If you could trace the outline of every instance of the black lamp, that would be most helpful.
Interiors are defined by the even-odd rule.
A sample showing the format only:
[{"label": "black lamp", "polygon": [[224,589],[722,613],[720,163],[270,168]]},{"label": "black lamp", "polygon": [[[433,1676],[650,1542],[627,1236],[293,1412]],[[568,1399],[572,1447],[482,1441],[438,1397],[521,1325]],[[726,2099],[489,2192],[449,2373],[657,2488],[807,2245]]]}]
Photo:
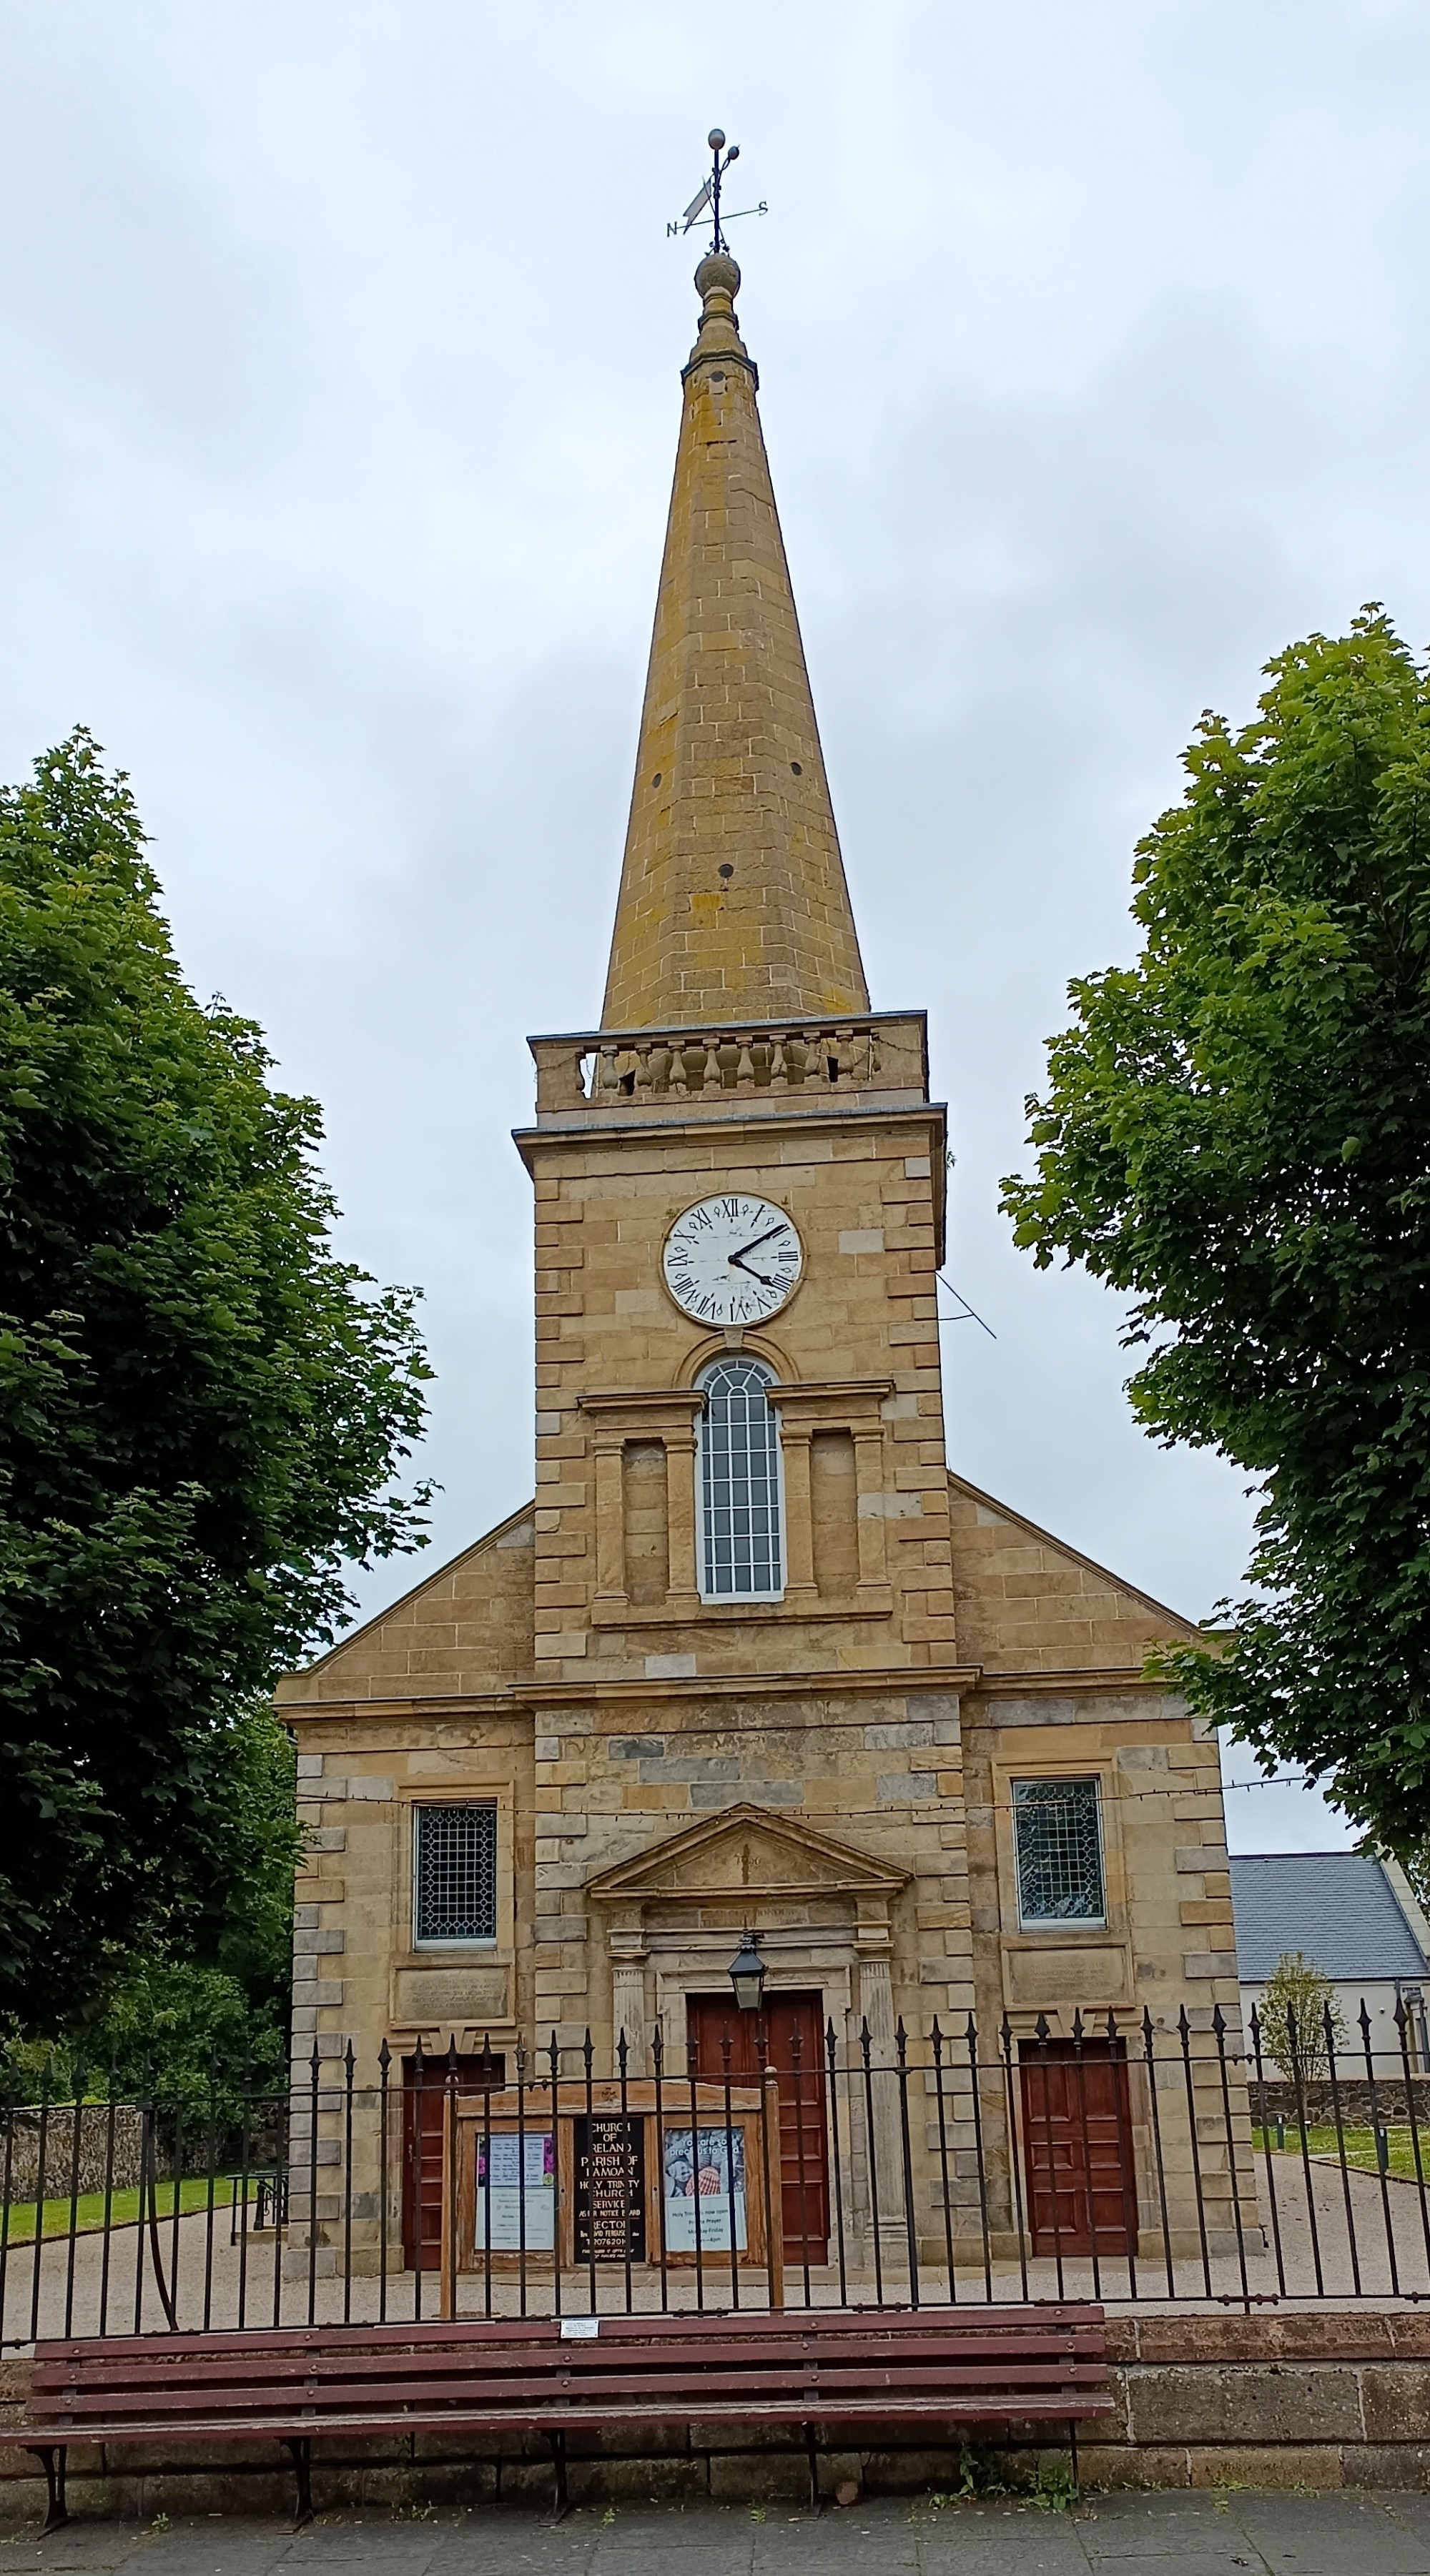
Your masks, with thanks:
[{"label": "black lamp", "polygon": [[758,2010],[761,2006],[766,1975],[766,1965],[759,1951],[757,1933],[747,1928],[742,1934],[739,1950],[730,1964],[729,1973],[737,2004],[741,2010]]}]

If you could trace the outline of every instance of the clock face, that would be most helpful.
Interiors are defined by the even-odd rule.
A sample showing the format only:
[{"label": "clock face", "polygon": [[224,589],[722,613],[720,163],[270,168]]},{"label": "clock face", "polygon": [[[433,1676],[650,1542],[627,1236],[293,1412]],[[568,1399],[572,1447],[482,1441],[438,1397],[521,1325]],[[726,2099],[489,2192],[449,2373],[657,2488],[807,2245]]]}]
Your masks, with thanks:
[{"label": "clock face", "polygon": [[724,1194],[698,1203],[679,1216],[666,1239],[663,1259],[664,1279],[676,1303],[695,1320],[720,1327],[754,1323],[772,1316],[784,1305],[802,1276],[803,1254],[798,1234],[787,1212],[761,1198]]}]

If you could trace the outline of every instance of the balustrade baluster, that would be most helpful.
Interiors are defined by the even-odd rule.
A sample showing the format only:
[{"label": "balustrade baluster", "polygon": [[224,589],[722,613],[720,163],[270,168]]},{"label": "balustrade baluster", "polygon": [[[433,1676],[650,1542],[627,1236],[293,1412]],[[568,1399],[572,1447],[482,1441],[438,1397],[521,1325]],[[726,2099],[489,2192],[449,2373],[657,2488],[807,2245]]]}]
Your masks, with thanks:
[{"label": "balustrade baluster", "polygon": [[575,1099],[610,1104],[628,1098],[678,1098],[733,1089],[742,1094],[764,1089],[784,1093],[814,1086],[824,1089],[873,1086],[879,1078],[881,1062],[878,1034],[869,1024],[815,1024],[802,1026],[633,1034],[627,1039],[604,1037],[582,1048],[575,1058]]}]

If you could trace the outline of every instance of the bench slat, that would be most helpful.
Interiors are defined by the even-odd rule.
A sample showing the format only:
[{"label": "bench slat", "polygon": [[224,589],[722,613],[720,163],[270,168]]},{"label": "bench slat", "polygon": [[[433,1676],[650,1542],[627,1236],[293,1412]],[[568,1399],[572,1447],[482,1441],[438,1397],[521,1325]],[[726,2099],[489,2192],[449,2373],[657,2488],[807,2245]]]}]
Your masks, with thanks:
[{"label": "bench slat", "polygon": [[[436,2346],[456,2350],[472,2345],[494,2353],[507,2343],[542,2345],[562,2343],[561,2320],[478,2319],[428,2324],[270,2329],[129,2337],[55,2339],[35,2346],[36,2377],[77,2361],[92,2368],[122,2368],[138,2359],[151,2366],[185,2367],[238,2357],[268,2366],[282,2355],[305,2367],[314,2354],[326,2359],[367,2349],[421,2353]],[[1102,2310],[1088,2306],[1056,2306],[1050,2303],[1025,2309],[807,2310],[747,2313],[600,2316],[599,2342],[704,2341],[712,2328],[735,2340],[853,2337],[900,2344],[906,2336],[938,2332],[976,2335],[981,2343],[1071,2332],[1102,2332]]]},{"label": "bench slat", "polygon": [[883,2361],[895,2366],[1014,2368],[1045,2362],[1056,2365],[1083,2354],[1099,2354],[1100,2341],[1038,2337],[1018,2346],[991,2346],[959,2338],[929,2336],[871,2348],[854,2338],[746,2345],[726,2338],[708,2344],[647,2347],[574,2341],[556,2347],[512,2348],[497,2356],[478,2353],[422,2355],[414,2367],[405,2356],[389,2353],[323,2357],[284,2371],[236,2360],[185,2369],[166,2366],[110,2372],[71,2365],[34,2383],[38,2394],[83,2387],[114,2391],[175,2390],[182,2395],[199,2388],[360,2382],[399,2370],[414,2384],[477,2372],[494,2380],[528,2370],[557,2368],[595,2374],[614,2367],[664,2369],[742,2366],[765,2369],[801,2368],[812,2361],[856,2367]]},{"label": "bench slat", "polygon": [[252,2353],[243,2344],[191,2354],[155,2337],[142,2353],[115,2356],[102,2347],[56,2362],[37,2357],[36,2386],[70,2385],[81,2373],[88,2380],[142,2385],[182,2376],[186,2383],[250,2376],[271,2386],[276,2379],[353,2375],[389,2368],[400,2359],[414,2370],[480,2366],[518,2368],[560,2352],[572,2366],[599,2366],[607,2354],[643,2349],[660,2358],[752,2353],[765,2359],[817,2350],[920,2352],[996,2362],[1015,2355],[1058,2355],[1083,2347],[1101,2349],[1102,2329],[1038,2329],[996,2336],[930,2319],[898,2334],[871,2334],[860,2326],[838,2331],[789,2329],[779,2336],[749,2336],[725,2320],[710,2320],[714,2332],[676,2337],[615,2336],[604,2331],[589,2340],[542,2335],[495,2346],[478,2337],[458,2344],[412,2346],[386,2341],[355,2346],[320,2347],[283,2356]]},{"label": "bench slat", "polygon": [[[708,2396],[744,2396],[749,2402],[777,2397],[795,2384],[831,2399],[902,2392],[956,2390],[1002,2398],[1094,2384],[1102,2375],[1095,2364],[1068,2367],[1035,2366],[993,2377],[976,2370],[841,2370],[812,2364],[800,2372],[672,2373],[635,2382],[626,2373],[613,2373],[598,2383],[575,2387],[564,2378],[527,2376],[490,2390],[471,2378],[412,2389],[403,2382],[390,2380],[359,2392],[337,2389],[326,2395],[294,2389],[290,2402],[307,2419],[353,2410],[354,2405],[442,2409],[482,2405],[495,2409],[538,2399],[548,2387],[555,2396],[593,2403],[606,2397],[624,2402],[639,2399],[672,2412],[689,2409],[698,2414]],[[43,2420],[82,2432],[95,2420],[172,2423],[196,2412],[194,2401],[166,2393],[124,2407],[84,2394],[67,2406],[45,2408]],[[274,2391],[248,2393],[225,2411],[266,2417],[274,2411]]]},{"label": "bench slat", "polygon": [[[593,2430],[606,2426],[673,2421],[678,2410],[653,2410],[645,2404],[585,2404],[549,2400],[537,2408],[457,2410],[432,2418],[426,2426],[412,2414],[371,2412],[307,2418],[292,2410],[237,2423],[227,2416],[151,2428],[167,2440],[215,2442],[310,2435],[409,2436],[414,2432]],[[1105,2393],[1060,2391],[1054,2396],[1010,2397],[1005,2404],[970,2398],[836,2400],[816,2404],[808,2397],[750,2405],[718,2400],[685,2410],[692,2422],[821,2424],[927,2422],[990,2422],[1083,2419],[1111,2411],[1111,2398]],[[100,2423],[83,2427],[26,2426],[23,2437],[26,2441],[139,2441],[144,2435],[132,2423]]]}]

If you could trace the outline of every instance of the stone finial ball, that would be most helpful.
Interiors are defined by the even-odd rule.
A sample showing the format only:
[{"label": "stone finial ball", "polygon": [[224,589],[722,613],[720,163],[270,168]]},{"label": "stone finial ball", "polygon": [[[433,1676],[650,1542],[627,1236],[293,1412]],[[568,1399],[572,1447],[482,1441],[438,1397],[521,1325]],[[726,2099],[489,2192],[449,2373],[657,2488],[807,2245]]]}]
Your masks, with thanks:
[{"label": "stone finial ball", "polygon": [[723,148],[726,140],[724,132],[719,127],[711,129],[707,139],[709,147],[714,151],[718,151]]},{"label": "stone finial ball", "polygon": [[741,273],[736,262],[725,252],[707,254],[700,262],[695,273],[694,284],[703,299],[708,299],[712,292],[724,289],[732,298],[738,293],[741,282]]}]

